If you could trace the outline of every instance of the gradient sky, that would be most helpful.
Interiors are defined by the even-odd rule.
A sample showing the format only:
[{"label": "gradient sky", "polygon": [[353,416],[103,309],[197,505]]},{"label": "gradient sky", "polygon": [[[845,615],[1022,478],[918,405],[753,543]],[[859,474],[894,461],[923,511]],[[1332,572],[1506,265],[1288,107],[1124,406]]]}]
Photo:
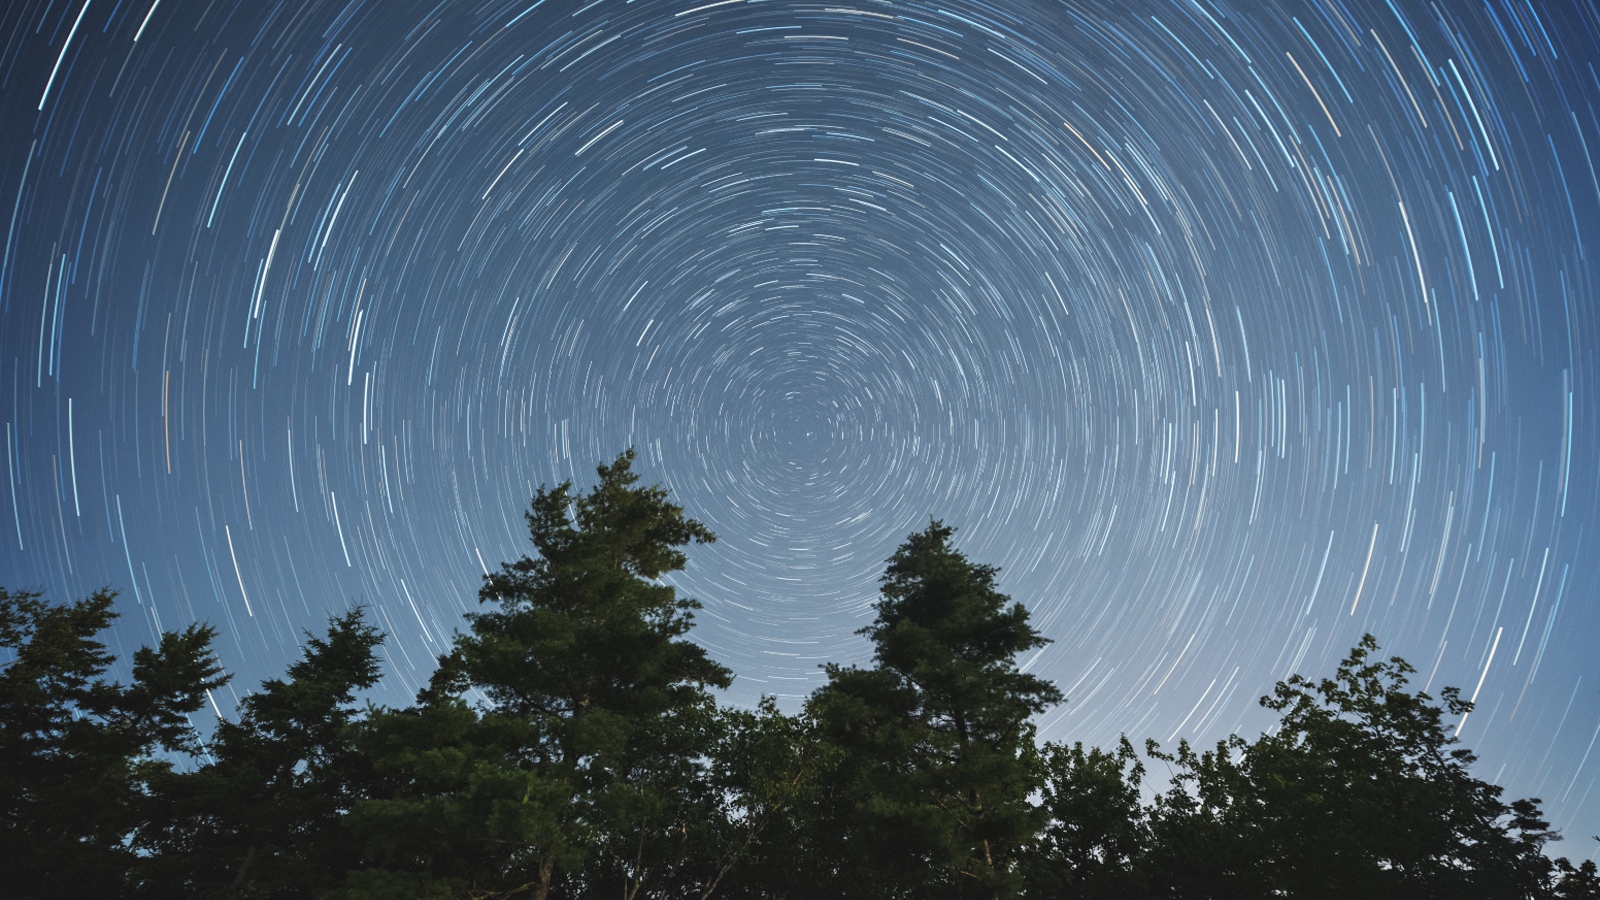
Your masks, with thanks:
[{"label": "gradient sky", "polygon": [[405,702],[472,607],[482,572],[529,550],[521,514],[539,484],[593,480],[593,466],[634,444],[640,470],[721,535],[673,581],[705,604],[693,636],[738,674],[731,701],[802,697],[821,682],[820,662],[860,662],[882,561],[931,515],[945,519],[1054,643],[1026,662],[1070,697],[1040,722],[1052,740],[1214,739],[1268,724],[1254,700],[1291,671],[1324,676],[1365,631],[1416,665],[1418,687],[1459,686],[1479,703],[1459,733],[1510,796],[1539,796],[1568,839],[1556,852],[1590,859],[1600,830],[1600,544],[1600,193],[1600,10],[1580,0],[1216,2],[497,0],[19,0],[0,10],[0,390],[7,477],[0,499],[0,584],[72,599],[105,584],[120,591],[119,653],[198,618],[218,626],[221,660],[239,675],[218,705],[281,670],[330,612],[366,602],[389,635],[384,702]]}]

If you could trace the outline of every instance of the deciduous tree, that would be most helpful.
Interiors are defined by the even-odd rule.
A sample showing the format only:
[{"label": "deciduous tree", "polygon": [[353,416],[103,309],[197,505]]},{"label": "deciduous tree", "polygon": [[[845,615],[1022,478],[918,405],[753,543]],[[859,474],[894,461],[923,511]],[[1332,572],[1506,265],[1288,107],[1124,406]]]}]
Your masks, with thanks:
[{"label": "deciduous tree", "polygon": [[1123,898],[1129,900],[1143,895],[1143,885],[1133,865],[1149,843],[1148,825],[1141,789],[1146,768],[1125,736],[1111,752],[1098,748],[1085,749],[1083,745],[1045,744],[1041,749],[1044,776],[1039,801],[1049,820],[1036,841],[1027,847],[1022,860],[1028,896],[1061,900],[1089,900],[1093,898]]},{"label": "deciduous tree", "polygon": [[[588,494],[574,495],[571,482],[537,492],[526,517],[534,552],[486,576],[468,633],[458,635],[415,710],[376,717],[368,741],[388,793],[364,805],[360,817],[374,848],[390,848],[390,869],[411,869],[443,885],[463,886],[484,897],[526,892],[539,899],[557,893],[634,898],[695,880],[685,870],[688,845],[713,799],[706,792],[706,754],[715,740],[715,706],[708,689],[728,686],[732,675],[686,637],[698,604],[659,579],[686,565],[685,545],[715,540],[711,530],[669,501],[666,488],[639,486],[631,449],[598,470],[599,482]],[[424,841],[404,834],[415,823],[433,836]]]},{"label": "deciduous tree", "polygon": [[1314,682],[1296,675],[1278,684],[1262,705],[1283,715],[1279,726],[1251,743],[1235,737],[1200,755],[1181,744],[1177,755],[1155,754],[1179,767],[1179,785],[1158,800],[1152,816],[1156,839],[1147,863],[1162,897],[1428,898],[1432,897],[1521,898],[1538,896],[1550,880],[1551,864],[1541,852],[1553,835],[1541,817],[1537,800],[1502,801],[1502,788],[1471,775],[1472,756],[1445,729],[1445,716],[1463,716],[1471,707],[1453,687],[1442,690],[1440,702],[1407,687],[1412,668],[1402,659],[1377,660],[1378,643],[1368,634],[1330,678]]}]

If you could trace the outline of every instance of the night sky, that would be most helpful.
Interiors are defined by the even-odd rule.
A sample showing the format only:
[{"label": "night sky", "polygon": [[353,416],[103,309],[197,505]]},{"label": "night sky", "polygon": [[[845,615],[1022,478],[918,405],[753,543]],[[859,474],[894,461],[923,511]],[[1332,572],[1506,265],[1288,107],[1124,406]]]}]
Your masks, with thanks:
[{"label": "night sky", "polygon": [[672,581],[704,604],[692,636],[737,673],[732,703],[777,693],[789,708],[823,681],[820,662],[862,662],[882,561],[931,515],[945,520],[1054,643],[1025,662],[1070,698],[1039,723],[1050,740],[1212,740],[1269,723],[1254,701],[1290,672],[1327,675],[1365,631],[1417,666],[1417,687],[1459,686],[1479,703],[1459,734],[1510,797],[1542,796],[1568,856],[1591,858],[1600,815],[1600,174],[1600,9],[1579,0],[1127,2],[503,0],[19,0],[0,11],[0,399],[7,481],[0,495],[0,584],[68,600],[105,585],[119,590],[118,653],[198,619],[212,623],[233,682],[218,707],[285,666],[329,613],[365,602],[388,635],[383,702],[405,703],[463,621],[485,570],[530,551],[521,515],[539,484],[593,484],[594,466],[635,445],[638,469],[721,535]]}]

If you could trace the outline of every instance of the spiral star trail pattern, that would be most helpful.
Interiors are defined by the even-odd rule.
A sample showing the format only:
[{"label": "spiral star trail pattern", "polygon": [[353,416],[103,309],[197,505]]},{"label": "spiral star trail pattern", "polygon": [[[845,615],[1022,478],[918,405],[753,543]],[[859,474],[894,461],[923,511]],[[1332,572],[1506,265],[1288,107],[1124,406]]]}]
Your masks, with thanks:
[{"label": "spiral star trail pattern", "polygon": [[1055,642],[1026,662],[1070,697],[1040,723],[1044,737],[1106,744],[1118,735],[1206,741],[1269,724],[1253,701],[1287,673],[1326,674],[1364,631],[1416,664],[1418,686],[1458,685],[1478,703],[1459,733],[1510,796],[1540,796],[1579,859],[1600,831],[1600,565],[1592,530],[1600,517],[1600,269],[1600,11],[1586,2],[1086,2],[870,0],[742,2],[22,0],[0,12],[0,362],[6,459],[0,582],[69,599],[106,584],[121,590],[118,652],[196,619],[215,623],[236,693],[279,671],[329,612],[366,602],[387,632],[388,702],[404,702],[461,624],[483,571],[527,551],[521,512],[540,483],[591,483],[594,465],[633,444],[642,470],[719,533],[675,583],[705,604],[693,635],[739,675],[730,700],[805,696],[825,661],[860,662],[882,560],[931,514],[952,523],[971,558],[1003,567],[1002,584]]}]

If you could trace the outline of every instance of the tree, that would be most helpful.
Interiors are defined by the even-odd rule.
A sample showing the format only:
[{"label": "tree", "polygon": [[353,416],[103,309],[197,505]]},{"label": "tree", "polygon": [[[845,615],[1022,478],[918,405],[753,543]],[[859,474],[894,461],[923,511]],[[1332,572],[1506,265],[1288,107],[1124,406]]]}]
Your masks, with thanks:
[{"label": "tree", "polygon": [[1123,737],[1113,752],[1081,745],[1045,744],[1042,749],[1044,780],[1040,803],[1049,820],[1036,841],[1025,850],[1022,865],[1028,896],[1067,900],[1095,898],[1135,898],[1143,895],[1143,886],[1132,867],[1148,843],[1148,825],[1141,790],[1145,769],[1127,738]]},{"label": "tree", "polygon": [[127,686],[104,677],[116,659],[97,638],[118,615],[112,610],[115,594],[105,589],[68,605],[51,605],[32,592],[12,592],[0,587],[0,645],[8,656],[0,673],[0,859],[5,860],[5,886],[11,897],[118,896],[126,891],[126,873],[136,859],[124,840],[152,803],[146,786],[172,768],[155,753],[195,755],[199,749],[187,716],[202,707],[207,692],[227,682],[211,652],[212,629],[200,625],[162,634],[156,647],[136,650]]},{"label": "tree", "polygon": [[685,897],[775,898],[816,896],[816,885],[809,879],[812,861],[808,858],[807,831],[825,795],[824,787],[841,760],[837,749],[821,737],[816,720],[808,715],[787,715],[778,709],[775,699],[765,696],[755,710],[729,709],[722,711],[724,724],[709,759],[712,790],[721,807],[708,821],[709,831],[697,843],[697,849],[708,864],[702,886]]},{"label": "tree", "polygon": [[[728,686],[732,675],[685,638],[698,604],[659,580],[687,563],[682,546],[715,540],[710,530],[668,501],[664,487],[638,487],[631,449],[598,470],[599,482],[588,495],[574,496],[570,482],[537,491],[526,518],[535,552],[486,576],[480,595],[484,610],[469,615],[470,633],[460,634],[413,710],[377,716],[365,740],[380,778],[380,795],[360,808],[360,826],[380,855],[380,869],[425,872],[414,891],[469,889],[484,897],[526,892],[543,899],[555,890],[632,898],[687,879],[688,840],[714,802],[705,789],[706,753],[715,740],[715,706],[708,688]],[[351,889],[393,893],[387,874],[358,876]],[[455,829],[440,843],[417,839],[414,828],[434,829],[444,823]],[[475,705],[464,699],[469,690],[485,699]],[[417,822],[418,810],[427,810],[432,822]]]},{"label": "tree", "polygon": [[1297,675],[1277,684],[1261,704],[1283,715],[1279,727],[1249,744],[1237,736],[1200,755],[1181,744],[1176,755],[1150,752],[1180,769],[1174,788],[1158,799],[1152,814],[1154,841],[1145,863],[1159,895],[1177,897],[1245,897],[1254,896],[1412,898],[1444,897],[1515,898],[1538,896],[1550,879],[1551,865],[1541,850],[1554,836],[1540,816],[1537,800],[1501,801],[1502,788],[1471,776],[1472,755],[1445,732],[1444,715],[1463,715],[1471,708],[1455,688],[1445,688],[1437,705],[1428,694],[1407,690],[1407,676],[1415,671],[1400,658],[1376,661],[1377,642],[1368,634],[1330,678],[1315,683]]},{"label": "tree", "polygon": [[376,649],[383,639],[359,608],[330,619],[326,639],[308,635],[303,657],[288,667],[286,679],[270,679],[240,702],[238,721],[220,720],[208,746],[211,761],[194,772],[170,773],[154,786],[167,804],[163,814],[140,830],[144,890],[156,896],[311,897],[339,883],[355,862],[356,847],[341,822],[363,785],[365,764],[352,745],[349,727],[357,714],[353,706],[357,692],[372,687],[380,678]]},{"label": "tree", "polygon": [[1555,877],[1549,896],[1556,900],[1600,900],[1600,869],[1593,860],[1586,860],[1575,868],[1567,858],[1560,858],[1555,861]]},{"label": "tree", "polygon": [[1027,610],[995,589],[996,568],[972,563],[950,544],[953,529],[935,520],[923,531],[910,536],[888,561],[873,624],[861,630],[874,644],[874,668],[827,666],[829,681],[809,701],[825,735],[842,753],[831,808],[815,840],[843,895],[946,897],[1001,897],[1018,891],[1017,850],[1036,833],[1042,818],[1027,798],[1038,786],[1032,717],[1062,698],[1050,683],[1019,670],[1015,656],[1048,643],[1029,623]]}]

